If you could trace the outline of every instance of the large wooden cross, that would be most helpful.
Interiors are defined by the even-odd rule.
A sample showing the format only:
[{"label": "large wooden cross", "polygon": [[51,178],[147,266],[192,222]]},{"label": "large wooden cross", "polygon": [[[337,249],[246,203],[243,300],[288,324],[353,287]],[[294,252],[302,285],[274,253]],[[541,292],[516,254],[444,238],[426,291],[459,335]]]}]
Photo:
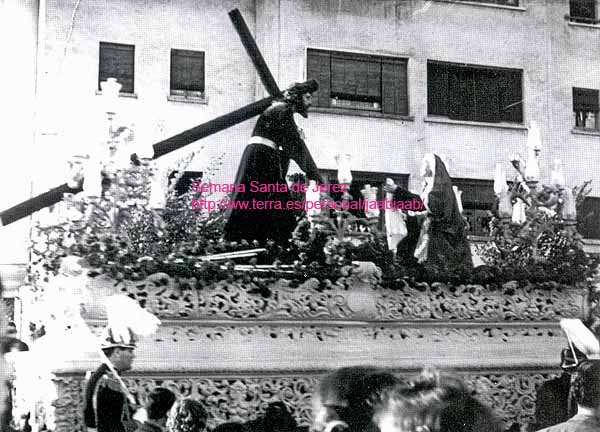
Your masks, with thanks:
[{"label": "large wooden cross", "polygon": [[[271,105],[274,99],[281,96],[281,91],[278,86],[257,46],[255,41],[238,9],[234,9],[228,14],[265,88],[270,96],[180,133],[153,145],[153,160],[216,133],[229,128],[260,114]],[[26,217],[42,209],[55,204],[61,201],[64,193],[77,193],[82,191],[82,187],[72,188],[65,183],[42,194],[32,198],[8,209],[0,212],[0,226],[7,225]]]}]

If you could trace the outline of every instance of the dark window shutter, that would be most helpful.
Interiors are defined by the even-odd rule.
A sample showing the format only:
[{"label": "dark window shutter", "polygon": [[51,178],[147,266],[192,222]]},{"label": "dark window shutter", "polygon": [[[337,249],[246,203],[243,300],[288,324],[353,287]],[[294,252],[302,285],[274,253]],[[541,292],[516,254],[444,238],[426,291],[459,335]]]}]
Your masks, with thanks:
[{"label": "dark window shutter", "polygon": [[348,64],[350,62],[346,58],[335,55],[332,55],[331,62],[331,89],[332,97],[335,96],[351,97],[356,91],[356,83],[352,66]]},{"label": "dark window shutter", "polygon": [[404,60],[390,59],[383,58],[381,65],[382,99],[382,105],[383,113],[406,115],[408,114],[407,76],[407,62]]},{"label": "dark window shutter", "polygon": [[316,79],[319,83],[319,89],[313,96],[313,105],[319,107],[330,107],[331,103],[331,66],[330,64],[331,54],[327,52],[309,49],[307,53],[307,79]]},{"label": "dark window shutter", "polygon": [[448,73],[448,98],[447,103],[448,117],[452,119],[461,120],[476,120],[474,98],[473,72],[469,69],[461,67],[450,67]]},{"label": "dark window shutter", "polygon": [[107,80],[107,78],[116,78],[119,83],[122,84],[121,92],[128,93],[134,93],[134,68],[135,46],[129,45],[100,42],[99,69],[98,90],[101,90],[100,83]]},{"label": "dark window shutter", "polygon": [[570,6],[570,16],[576,18],[584,18],[592,20],[596,18],[596,11],[595,13],[596,6],[595,4],[596,0],[570,0],[569,4]]},{"label": "dark window shutter", "polygon": [[473,70],[474,82],[475,118],[477,121],[488,122],[499,122],[500,118],[499,107],[500,103],[499,98],[498,73],[495,71]]},{"label": "dark window shutter", "polygon": [[493,188],[493,180],[467,179],[452,179],[453,185],[463,192],[461,197],[464,209],[493,210],[496,200],[495,194]]},{"label": "dark window shutter", "polygon": [[446,65],[430,62],[427,65],[427,91],[428,115],[438,115],[447,116],[448,85],[448,69]]},{"label": "dark window shutter", "polygon": [[371,97],[381,99],[381,64],[378,62],[367,62],[367,77],[368,81],[367,90],[367,94]]},{"label": "dark window shutter", "polygon": [[573,88],[573,111],[586,111],[599,112],[599,90],[577,88]]},{"label": "dark window shutter", "polygon": [[578,224],[578,232],[585,238],[596,239],[600,239],[600,198],[586,197],[582,204],[579,206],[577,214]]},{"label": "dark window shutter", "polygon": [[331,56],[331,96],[351,100],[373,102],[377,102],[381,101],[379,69],[380,71],[380,60],[365,56],[360,56],[342,53],[333,53]]},{"label": "dark window shutter", "polygon": [[204,52],[196,51],[171,49],[171,71],[170,90],[180,90],[204,92],[205,88],[204,81]]},{"label": "dark window shutter", "polygon": [[522,80],[522,71],[500,71],[498,74],[498,78],[500,102],[500,117],[502,121],[511,122],[522,123],[523,119]]}]

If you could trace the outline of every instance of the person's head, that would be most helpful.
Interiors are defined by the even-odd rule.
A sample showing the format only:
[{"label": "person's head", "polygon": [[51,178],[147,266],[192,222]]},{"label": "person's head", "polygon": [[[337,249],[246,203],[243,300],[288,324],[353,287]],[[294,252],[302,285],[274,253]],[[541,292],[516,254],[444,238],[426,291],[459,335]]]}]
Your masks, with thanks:
[{"label": "person's head", "polygon": [[175,403],[170,412],[167,424],[171,432],[201,432],[205,430],[208,418],[207,412],[201,403],[192,399],[186,398]]},{"label": "person's head", "polygon": [[426,370],[409,385],[397,387],[387,392],[382,401],[376,408],[374,418],[379,427],[381,432],[448,432],[501,431],[500,426],[490,410],[470,395],[464,383],[458,378],[432,370]]},{"label": "person's head", "polygon": [[101,346],[104,353],[118,371],[123,372],[131,369],[135,357],[136,337],[130,329],[124,334],[113,331],[110,327],[106,327],[103,334]]},{"label": "person's head", "polygon": [[296,421],[283,402],[271,402],[268,406],[262,420],[262,432],[294,432],[297,427]]},{"label": "person's head", "polygon": [[295,111],[304,117],[308,117],[308,110],[312,104],[312,94],[318,90],[318,83],[315,79],[300,83],[296,83],[288,89],[284,91],[284,99],[291,104]]},{"label": "person's head", "polygon": [[112,347],[110,348],[103,348],[103,351],[107,357],[111,362],[116,369],[120,372],[124,372],[130,370],[132,366],[135,355],[134,348],[124,347]]},{"label": "person's head", "polygon": [[587,408],[596,409],[600,408],[600,360],[586,360],[580,364],[573,379],[572,386],[573,395],[578,405]]},{"label": "person's head", "polygon": [[146,407],[148,419],[152,420],[164,425],[166,422],[168,413],[171,409],[176,400],[175,394],[171,391],[162,387],[157,387],[148,396]]},{"label": "person's head", "polygon": [[501,432],[503,429],[501,424],[490,408],[483,404],[471,395],[464,395],[450,400],[443,406],[438,415],[436,422],[440,432]]},{"label": "person's head", "polygon": [[342,368],[326,376],[321,381],[317,393],[314,398],[314,417],[312,429],[316,432],[348,429],[352,432],[374,430],[376,427],[372,420],[374,412],[374,408],[382,393],[389,388],[400,384],[400,380],[391,373],[371,367],[363,367],[359,366]]}]

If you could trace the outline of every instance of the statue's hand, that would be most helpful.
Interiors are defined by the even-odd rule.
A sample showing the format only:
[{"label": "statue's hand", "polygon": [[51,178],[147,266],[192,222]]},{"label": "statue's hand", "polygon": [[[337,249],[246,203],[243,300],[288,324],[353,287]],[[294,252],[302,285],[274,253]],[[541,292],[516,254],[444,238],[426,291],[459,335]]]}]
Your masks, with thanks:
[{"label": "statue's hand", "polygon": [[298,133],[300,137],[303,141],[306,141],[306,136],[302,128],[298,127]]}]

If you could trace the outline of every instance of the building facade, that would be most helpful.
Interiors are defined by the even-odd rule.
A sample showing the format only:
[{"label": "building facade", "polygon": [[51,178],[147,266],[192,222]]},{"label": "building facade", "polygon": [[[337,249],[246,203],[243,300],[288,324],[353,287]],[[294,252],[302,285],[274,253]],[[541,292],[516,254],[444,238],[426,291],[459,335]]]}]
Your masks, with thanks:
[{"label": "building facade", "polygon": [[[504,162],[509,172],[508,156],[515,152],[525,153],[528,123],[535,121],[543,132],[542,173],[548,181],[553,159],[562,159],[568,184],[575,185],[592,178],[594,184],[600,183],[594,146],[600,138],[597,122],[599,77],[597,36],[600,29],[584,7],[589,2],[528,0],[464,1],[203,1],[179,0],[138,3],[118,2],[69,2],[46,0],[40,8],[37,61],[37,148],[51,148],[65,157],[85,149],[94,140],[102,140],[99,82],[112,74],[125,83],[120,108],[126,121],[135,122],[138,141],[149,141],[173,134],[245,105],[266,94],[226,14],[230,9],[239,8],[249,25],[272,72],[281,87],[313,77],[322,84],[309,120],[298,119],[319,168],[335,169],[335,155],[349,152],[358,182],[362,172],[384,179],[387,174],[407,174],[410,188],[420,189],[419,165],[425,152],[442,154],[454,178],[489,182],[458,182],[469,191],[463,198],[480,194],[488,200],[495,163]],[[253,122],[249,121],[190,146],[189,151],[204,147],[189,168],[202,172],[213,155],[224,154],[224,164],[216,181],[231,182]],[[179,150],[179,157],[189,150]]]}]

